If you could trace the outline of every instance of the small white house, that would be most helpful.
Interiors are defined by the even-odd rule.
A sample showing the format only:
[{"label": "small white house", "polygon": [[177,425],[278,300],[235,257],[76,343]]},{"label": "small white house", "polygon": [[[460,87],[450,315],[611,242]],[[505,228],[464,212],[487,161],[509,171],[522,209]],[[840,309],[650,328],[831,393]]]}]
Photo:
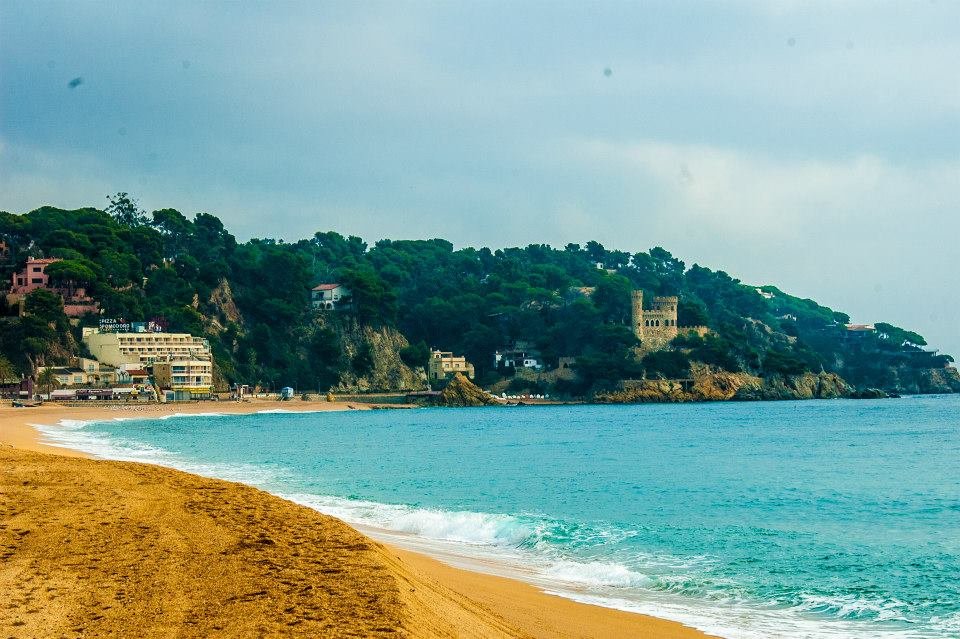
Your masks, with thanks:
[{"label": "small white house", "polygon": [[337,283],[321,283],[312,289],[311,302],[314,309],[334,310],[350,297],[350,291],[344,285]]}]

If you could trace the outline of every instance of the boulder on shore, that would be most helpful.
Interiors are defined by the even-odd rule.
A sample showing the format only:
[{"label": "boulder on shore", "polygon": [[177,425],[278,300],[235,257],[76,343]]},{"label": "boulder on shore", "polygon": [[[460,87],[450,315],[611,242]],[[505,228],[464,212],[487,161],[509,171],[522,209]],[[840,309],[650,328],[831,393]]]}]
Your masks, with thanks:
[{"label": "boulder on shore", "polygon": [[435,399],[434,403],[439,406],[462,407],[494,405],[498,405],[500,402],[482,390],[461,373],[457,372]]}]

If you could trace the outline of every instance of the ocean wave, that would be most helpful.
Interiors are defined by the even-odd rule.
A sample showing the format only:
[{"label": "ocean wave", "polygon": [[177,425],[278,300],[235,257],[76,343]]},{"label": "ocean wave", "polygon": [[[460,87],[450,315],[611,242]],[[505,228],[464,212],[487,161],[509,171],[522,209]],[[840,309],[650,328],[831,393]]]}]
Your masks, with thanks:
[{"label": "ocean wave", "polygon": [[448,511],[436,509],[425,509],[367,501],[300,493],[280,495],[287,499],[352,523],[364,525],[396,532],[416,535],[431,540],[456,542],[465,544],[514,547],[523,543],[537,531],[535,524],[510,515],[492,514],[464,511]]},{"label": "ocean wave", "polygon": [[831,615],[843,619],[865,619],[883,621],[901,621],[909,623],[911,619],[907,616],[909,612],[909,604],[893,599],[883,600],[873,599],[852,595],[822,595],[802,594],[800,604],[794,607],[798,610]]},{"label": "ocean wave", "polygon": [[222,463],[207,463],[192,461],[168,450],[133,439],[91,429],[95,425],[110,422],[138,420],[131,417],[119,417],[109,419],[87,420],[61,420],[56,426],[32,424],[41,434],[42,441],[48,444],[80,451],[97,458],[144,463],[169,467],[207,477],[261,486],[280,481],[289,474],[282,469],[268,469],[252,464]]},{"label": "ocean wave", "polygon": [[646,587],[652,584],[652,579],[648,576],[630,569],[620,563],[602,562],[580,562],[567,560],[555,562],[543,571],[544,576],[557,581],[578,585],[626,588],[635,588]]},{"label": "ocean wave", "polygon": [[88,429],[89,426],[106,421],[123,421],[130,418],[116,418],[112,420],[61,420],[56,426],[32,424],[41,435],[41,440],[51,445],[74,449],[97,457],[122,461],[136,461],[161,465],[171,465],[174,460],[172,454],[165,450],[136,440],[113,437],[100,432]]}]

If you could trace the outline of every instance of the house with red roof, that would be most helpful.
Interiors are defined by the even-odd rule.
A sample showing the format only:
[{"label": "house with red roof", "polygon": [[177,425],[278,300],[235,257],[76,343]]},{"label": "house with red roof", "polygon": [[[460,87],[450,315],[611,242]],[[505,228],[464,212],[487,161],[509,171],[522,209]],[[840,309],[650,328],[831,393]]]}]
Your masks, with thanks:
[{"label": "house with red roof", "polygon": [[8,304],[12,305],[21,303],[27,295],[37,289],[42,288],[59,294],[64,300],[64,313],[71,317],[79,317],[86,314],[99,312],[99,306],[87,293],[85,287],[74,283],[58,286],[53,286],[45,270],[51,264],[61,261],[61,258],[40,258],[28,257],[24,270],[13,274],[10,292],[7,297]]},{"label": "house with red roof", "polygon": [[351,293],[348,288],[338,283],[321,283],[314,287],[311,292],[311,302],[314,309],[319,310],[335,310],[349,304]]}]

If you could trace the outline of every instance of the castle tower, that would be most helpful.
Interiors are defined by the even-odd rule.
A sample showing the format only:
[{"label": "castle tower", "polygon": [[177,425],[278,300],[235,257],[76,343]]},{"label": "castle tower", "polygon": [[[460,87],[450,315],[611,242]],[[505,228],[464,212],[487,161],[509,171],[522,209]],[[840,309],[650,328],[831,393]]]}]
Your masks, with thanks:
[{"label": "castle tower", "polygon": [[655,297],[650,310],[644,312],[643,331],[647,338],[643,345],[646,350],[651,351],[660,350],[667,347],[673,339],[678,335],[677,316],[678,297],[674,296]]},{"label": "castle tower", "polygon": [[633,290],[631,293],[631,320],[634,334],[642,342],[644,338],[644,323],[643,300],[643,290]]}]

